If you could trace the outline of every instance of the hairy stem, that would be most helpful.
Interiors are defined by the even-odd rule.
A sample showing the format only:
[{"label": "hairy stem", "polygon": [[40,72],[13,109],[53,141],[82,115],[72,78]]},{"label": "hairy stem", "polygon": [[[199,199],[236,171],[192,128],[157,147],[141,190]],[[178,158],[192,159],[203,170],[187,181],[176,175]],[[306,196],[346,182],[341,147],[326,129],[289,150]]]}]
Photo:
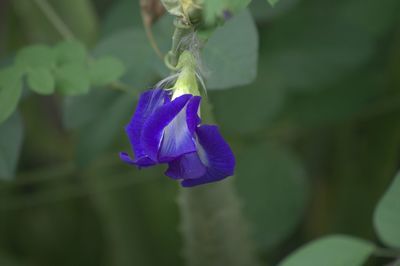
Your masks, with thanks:
[{"label": "hairy stem", "polygon": [[219,266],[223,265],[236,266],[249,266],[258,265],[253,246],[249,238],[248,229],[241,213],[240,205],[234,191],[232,179],[229,179],[225,181],[188,189],[184,188],[180,190],[179,202],[182,220],[181,229],[184,239],[184,256],[188,266]]}]

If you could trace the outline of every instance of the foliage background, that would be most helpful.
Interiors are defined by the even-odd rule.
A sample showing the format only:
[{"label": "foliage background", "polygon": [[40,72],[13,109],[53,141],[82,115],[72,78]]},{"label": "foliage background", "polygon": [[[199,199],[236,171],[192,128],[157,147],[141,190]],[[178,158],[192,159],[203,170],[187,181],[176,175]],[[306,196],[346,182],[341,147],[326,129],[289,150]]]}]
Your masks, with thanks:
[{"label": "foliage background", "polygon": [[[296,248],[308,241],[329,234],[347,234],[379,242],[372,224],[373,210],[398,169],[400,140],[400,2],[396,0],[373,1],[369,0],[282,0],[272,8],[263,0],[255,0],[249,5],[258,30],[258,37],[248,13],[241,13],[216,32],[206,48],[204,59],[209,71],[209,95],[219,125],[236,153],[238,165],[234,181],[260,255],[265,265],[274,265]],[[0,182],[0,265],[183,265],[179,229],[179,214],[176,202],[178,185],[162,175],[163,168],[139,171],[120,163],[116,152],[127,149],[128,144],[122,128],[133,112],[138,92],[150,87],[167,73],[151,48],[143,29],[137,0],[55,0],[49,1],[93,56],[112,55],[124,61],[128,73],[122,79],[133,88],[128,93],[99,88],[93,88],[89,94],[74,97],[38,96],[25,90],[17,112],[0,126],[0,176],[5,180]],[[54,44],[62,39],[31,0],[2,0],[0,4],[0,63],[7,66],[19,49],[32,43]],[[154,27],[154,34],[162,50],[167,51],[170,45],[171,20],[164,18]],[[390,260],[370,258],[369,265],[382,265]]]}]

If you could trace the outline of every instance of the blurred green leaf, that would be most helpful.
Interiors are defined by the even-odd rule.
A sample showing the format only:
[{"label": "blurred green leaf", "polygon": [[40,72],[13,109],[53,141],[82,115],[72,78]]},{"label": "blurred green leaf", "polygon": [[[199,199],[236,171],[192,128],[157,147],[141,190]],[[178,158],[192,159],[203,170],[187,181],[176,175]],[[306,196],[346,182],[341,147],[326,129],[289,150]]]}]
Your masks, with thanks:
[{"label": "blurred green leaf", "polygon": [[207,24],[213,24],[219,20],[225,20],[226,16],[230,16],[234,13],[240,12],[243,9],[252,1],[250,0],[221,0],[217,1],[213,0],[204,0],[204,19]]},{"label": "blurred green leaf", "polygon": [[372,253],[374,249],[374,245],[372,243],[352,237],[341,235],[333,235],[335,236],[330,236],[311,242],[300,248],[280,263],[279,266],[298,266],[302,265],[313,266],[358,266],[364,265],[364,263]]},{"label": "blurred green leaf", "polygon": [[275,6],[269,5],[266,2],[266,0],[252,0],[252,1],[249,7],[254,18],[257,22],[271,21],[278,18],[280,16],[284,14],[294,7],[299,1],[300,0],[291,0],[279,1],[279,5]]},{"label": "blurred green leaf", "polygon": [[6,120],[15,110],[21,96],[22,90],[22,81],[21,83],[22,71],[17,67],[8,67],[10,68],[1,69],[0,72],[0,124]]},{"label": "blurred green leaf", "polygon": [[372,253],[374,249],[374,245],[367,241],[343,235],[334,235],[326,237],[311,242],[300,248],[280,263],[279,266],[297,266],[301,265],[314,266],[322,266],[320,265],[329,266],[359,266],[364,265],[364,263]]},{"label": "blurred green leaf", "polygon": [[6,180],[10,180],[14,177],[21,148],[23,135],[23,128],[21,119],[18,114],[14,114],[4,123],[0,127],[0,179]]},{"label": "blurred green leaf", "polygon": [[[161,171],[160,167],[141,171],[132,166],[122,165],[123,171],[118,171],[114,168],[104,166],[102,172],[94,171],[91,177],[86,179],[87,185],[93,193],[91,197],[104,229],[104,233],[111,261],[108,265],[128,266],[135,265],[182,265],[178,250],[181,247],[179,233],[176,229],[179,219],[176,201],[176,192],[177,186],[166,177],[160,175]],[[153,255],[155,249],[157,256]]]},{"label": "blurred green leaf", "polygon": [[375,210],[374,216],[374,220],[375,228],[381,240],[386,244],[391,247],[400,248],[400,172],[395,178],[393,182],[389,188],[380,201]]},{"label": "blurred green leaf", "polygon": [[51,68],[55,66],[55,60],[54,51],[50,47],[43,45],[33,45],[24,48],[20,50],[17,54],[15,58],[15,64],[20,67],[26,69],[40,67],[47,68]]},{"label": "blurred green leaf", "polygon": [[126,68],[126,74],[123,79],[127,83],[131,84],[136,87],[141,87],[148,86],[149,83],[155,76],[154,62],[159,60],[149,44],[146,35],[142,29],[128,29],[119,31],[109,36],[98,43],[93,52],[95,57],[108,56],[112,56],[121,60]]},{"label": "blurred green leaf", "polygon": [[43,68],[34,68],[36,69],[32,69],[28,70],[28,74],[27,81],[28,84],[31,89],[39,94],[48,95],[54,93],[55,85],[55,81],[53,76],[49,69]]},{"label": "blurred green leaf", "polygon": [[240,13],[229,21],[223,26],[215,31],[204,48],[203,56],[206,66],[211,72],[209,78],[207,78],[207,85],[209,89],[221,89],[244,85],[251,83],[255,79],[257,74],[258,52],[258,33],[254,22],[250,12],[247,10]]},{"label": "blurred green leaf", "polygon": [[253,84],[227,91],[211,91],[210,98],[214,106],[215,114],[224,134],[236,135],[253,133],[266,128],[270,125],[278,115],[280,111],[283,107],[285,102],[285,92],[282,85],[272,80],[267,80],[264,75],[259,75]]},{"label": "blurred green leaf", "polygon": [[21,260],[22,259],[17,258],[13,256],[8,255],[10,254],[5,254],[4,252],[0,252],[0,265],[7,266],[24,266],[33,265],[31,264],[26,262]]},{"label": "blurred green leaf", "polygon": [[[79,96],[81,99],[70,105],[65,106],[64,113],[64,117],[70,118],[66,122],[70,125],[75,126],[79,126],[79,134],[77,150],[77,159],[79,164],[83,166],[87,164],[97,157],[112,144],[115,140],[116,135],[125,138],[124,127],[128,121],[134,110],[135,97],[124,93],[106,90],[96,90],[85,96]],[[87,113],[82,118],[80,114]]]},{"label": "blurred green leaf", "polygon": [[296,156],[286,149],[277,145],[256,143],[252,145],[248,144],[242,151],[237,151],[237,187],[239,194],[243,200],[245,213],[252,223],[254,236],[261,248],[265,249],[269,249],[279,244],[290,236],[303,216],[307,201],[309,188],[304,169]]},{"label": "blurred green leaf", "polygon": [[263,49],[265,53],[261,60],[266,63],[265,74],[272,78],[271,73],[281,73],[280,76],[286,87],[292,90],[303,91],[318,90],[336,79],[344,78],[364,64],[368,62],[374,51],[374,41],[366,30],[349,21],[337,19],[337,15],[331,11],[323,15],[323,23],[321,23],[321,12],[317,5],[310,6],[306,5],[285,14],[281,19],[272,24],[270,28],[262,34]]},{"label": "blurred green leaf", "polygon": [[362,71],[349,77],[330,84],[327,88],[323,87],[313,90],[306,94],[298,92],[293,92],[287,97],[286,108],[282,114],[281,120],[287,119],[294,124],[302,128],[319,126],[332,124],[353,119],[365,111],[370,109],[371,104],[380,100],[385,91],[386,80],[377,68],[369,70]]},{"label": "blurred green leaf", "polygon": [[85,63],[87,59],[87,52],[84,46],[84,45],[77,41],[63,41],[56,45],[54,49],[57,62],[57,64],[61,65],[69,63]]},{"label": "blurred green leaf", "polygon": [[87,67],[83,64],[79,63],[69,63],[61,66],[56,70],[56,86],[63,94],[70,95],[75,95],[88,93],[90,86],[90,82],[89,75]]},{"label": "blurred green leaf", "polygon": [[270,5],[273,6],[280,0],[267,0]]},{"label": "blurred green leaf", "polygon": [[110,97],[113,94],[107,90],[94,90],[85,95],[65,97],[63,105],[63,123],[66,128],[71,129],[76,129],[85,126],[97,117],[99,112],[101,112],[103,107],[109,105]]},{"label": "blurred green leaf", "polygon": [[378,1],[374,0],[366,0],[362,1],[356,0],[350,0],[348,1],[344,1],[339,5],[338,14],[339,16],[348,21],[352,21],[354,23],[358,25],[362,28],[367,30],[373,37],[380,37],[385,34],[386,34],[392,29],[399,17],[400,2],[396,0],[382,0]]},{"label": "blurred green leaf", "polygon": [[116,1],[110,9],[105,18],[102,22],[102,27],[101,29],[103,37],[114,33],[122,29],[130,28],[135,27],[142,27],[142,20],[139,6],[139,2],[135,0],[119,0],[121,1]]},{"label": "blurred green leaf", "polygon": [[92,85],[96,86],[100,86],[109,84],[117,80],[123,76],[125,72],[125,68],[123,64],[120,59],[113,57],[107,56],[101,58],[89,63],[89,73]]}]

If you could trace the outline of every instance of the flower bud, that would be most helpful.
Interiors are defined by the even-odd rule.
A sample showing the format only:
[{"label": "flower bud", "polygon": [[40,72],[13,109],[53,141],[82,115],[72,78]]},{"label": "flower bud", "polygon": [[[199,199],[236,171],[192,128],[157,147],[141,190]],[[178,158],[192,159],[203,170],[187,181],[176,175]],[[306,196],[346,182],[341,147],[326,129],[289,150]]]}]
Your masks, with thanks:
[{"label": "flower bud", "polygon": [[202,18],[202,9],[204,1],[205,0],[161,0],[162,3],[167,11],[173,15],[177,16],[192,24],[198,24],[201,22]]},{"label": "flower bud", "polygon": [[173,93],[172,98],[174,99],[182,95],[186,94],[190,94],[199,96],[200,94],[198,87],[197,79],[196,74],[196,60],[192,53],[188,51],[185,51],[180,55],[177,67],[179,70],[179,75],[172,89]]}]

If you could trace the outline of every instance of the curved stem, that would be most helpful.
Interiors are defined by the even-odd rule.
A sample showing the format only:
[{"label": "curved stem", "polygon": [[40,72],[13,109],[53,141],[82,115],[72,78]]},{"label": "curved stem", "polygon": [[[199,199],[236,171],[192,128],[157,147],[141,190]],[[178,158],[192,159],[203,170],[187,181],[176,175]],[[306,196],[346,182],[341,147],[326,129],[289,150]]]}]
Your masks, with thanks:
[{"label": "curved stem", "polygon": [[68,40],[71,39],[75,39],[75,37],[71,30],[69,28],[63,21],[55,11],[51,5],[46,1],[48,0],[34,0],[34,2],[39,8],[54,27],[60,34],[63,38]]},{"label": "curved stem", "polygon": [[160,49],[159,48],[153,34],[151,23],[146,17],[142,8],[141,14],[144,27],[147,38],[148,39],[151,46],[160,59],[163,60],[164,56]]},{"label": "curved stem", "polygon": [[186,47],[182,47],[182,42],[183,38],[193,31],[193,30],[190,25],[187,25],[178,19],[177,18],[174,22],[175,28],[174,35],[173,33],[172,40],[172,45],[171,49],[168,53],[165,58],[166,66],[172,70],[175,70],[176,65],[177,65],[180,54],[184,49]]}]

